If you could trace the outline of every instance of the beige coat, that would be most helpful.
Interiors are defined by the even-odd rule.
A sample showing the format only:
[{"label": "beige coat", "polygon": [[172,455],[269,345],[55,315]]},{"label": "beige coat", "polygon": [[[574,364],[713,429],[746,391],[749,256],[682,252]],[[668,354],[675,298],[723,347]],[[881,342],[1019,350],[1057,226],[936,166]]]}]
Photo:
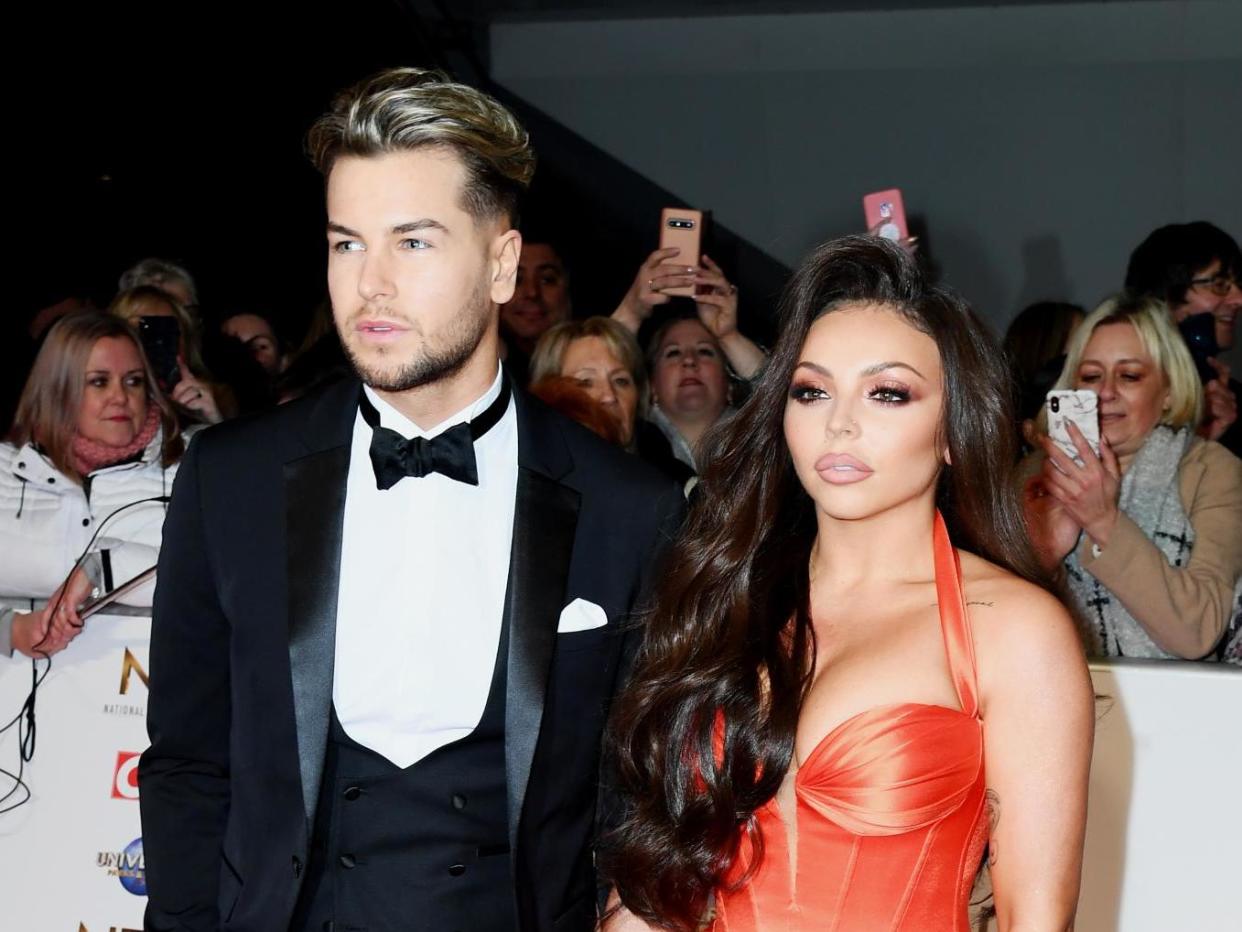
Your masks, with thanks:
[{"label": "beige coat", "polygon": [[[1195,438],[1182,458],[1178,472],[1179,497],[1196,537],[1189,561],[1181,567],[1171,566],[1164,555],[1128,516],[1120,513],[1107,545],[1094,556],[1092,542],[1085,533],[1080,539],[1077,554],[1082,566],[1116,597],[1161,648],[1184,658],[1201,658],[1214,650],[1232,617],[1234,592],[1242,573],[1242,461],[1217,443]],[[1027,458],[1020,471],[1026,477],[1034,474],[1042,463],[1042,453]]]}]

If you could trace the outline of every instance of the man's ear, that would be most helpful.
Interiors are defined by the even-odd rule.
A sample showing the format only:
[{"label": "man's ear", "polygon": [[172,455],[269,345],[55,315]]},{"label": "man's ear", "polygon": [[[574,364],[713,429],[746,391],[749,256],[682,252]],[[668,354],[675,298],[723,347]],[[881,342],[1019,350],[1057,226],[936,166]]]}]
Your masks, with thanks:
[{"label": "man's ear", "polygon": [[489,256],[489,262],[491,274],[491,300],[498,305],[504,304],[511,300],[515,291],[517,270],[521,251],[521,234],[515,229],[509,229],[495,236],[492,241]]}]

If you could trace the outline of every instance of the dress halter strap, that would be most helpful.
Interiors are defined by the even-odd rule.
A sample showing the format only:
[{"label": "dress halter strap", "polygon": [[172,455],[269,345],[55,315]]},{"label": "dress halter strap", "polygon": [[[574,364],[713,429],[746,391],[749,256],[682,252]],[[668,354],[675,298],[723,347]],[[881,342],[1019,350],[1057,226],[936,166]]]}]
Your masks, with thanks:
[{"label": "dress halter strap", "polygon": [[934,557],[935,579],[941,626],[949,669],[962,710],[967,715],[976,717],[978,713],[978,697],[974,643],[962,590],[960,563],[942,516],[937,509],[934,522]]}]

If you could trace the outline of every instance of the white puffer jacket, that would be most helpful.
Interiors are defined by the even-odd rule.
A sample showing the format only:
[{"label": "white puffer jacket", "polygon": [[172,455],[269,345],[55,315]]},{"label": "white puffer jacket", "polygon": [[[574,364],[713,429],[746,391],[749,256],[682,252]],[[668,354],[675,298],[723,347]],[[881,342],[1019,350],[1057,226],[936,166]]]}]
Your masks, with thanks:
[{"label": "white puffer jacket", "polygon": [[[64,475],[29,444],[20,447],[0,442],[0,600],[8,604],[47,598],[63,581],[96,532],[100,532],[90,550],[99,551],[114,588],[156,563],[158,557],[166,504],[154,501],[135,504],[109,519],[114,511],[130,503],[171,494],[176,465],[166,469],[159,464],[163,432],[158,432],[143,452],[141,460],[97,470],[80,486]],[[133,606],[150,606],[155,584],[149,583],[128,594],[122,601]]]}]

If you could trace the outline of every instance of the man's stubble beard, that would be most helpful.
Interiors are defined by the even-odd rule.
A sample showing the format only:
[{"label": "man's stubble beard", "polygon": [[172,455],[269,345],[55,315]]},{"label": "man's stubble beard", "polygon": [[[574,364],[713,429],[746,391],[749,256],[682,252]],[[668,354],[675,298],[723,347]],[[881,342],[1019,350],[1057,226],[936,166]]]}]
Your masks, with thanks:
[{"label": "man's stubble beard", "polygon": [[[441,346],[429,347],[426,341],[416,351],[415,357],[398,364],[397,369],[381,368],[359,358],[345,338],[341,342],[352,367],[365,384],[379,391],[402,392],[451,378],[461,370],[474,354],[491,324],[491,303],[486,282],[481,280],[476,286],[466,306],[441,332]],[[410,321],[411,332],[416,334],[422,331],[416,321]],[[365,308],[350,316],[352,321],[367,315]]]}]

